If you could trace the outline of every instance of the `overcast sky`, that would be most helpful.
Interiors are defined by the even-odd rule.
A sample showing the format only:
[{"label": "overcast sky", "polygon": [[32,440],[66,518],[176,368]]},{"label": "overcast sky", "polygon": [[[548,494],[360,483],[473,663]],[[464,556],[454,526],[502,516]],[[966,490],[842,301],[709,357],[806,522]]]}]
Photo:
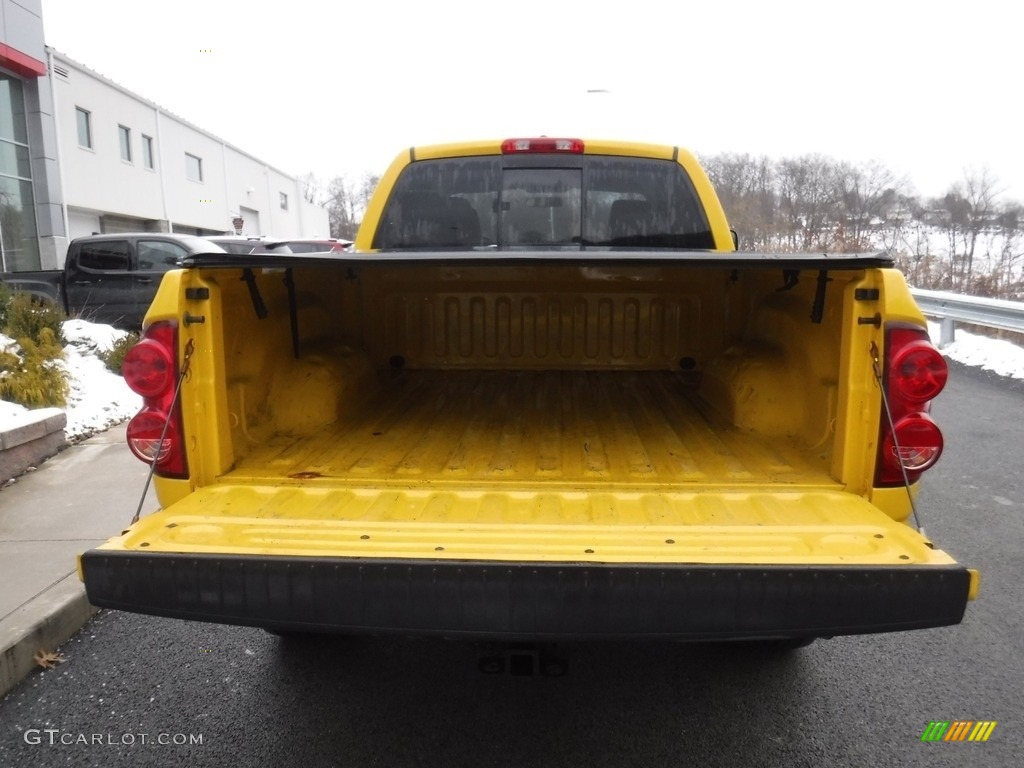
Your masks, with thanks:
[{"label": "overcast sky", "polygon": [[561,1],[368,0],[364,2],[180,0],[171,3],[131,0],[43,0],[46,43],[81,63],[290,174],[312,171],[326,178],[342,173],[382,172],[399,150],[414,144],[538,134],[631,139],[681,145],[701,154],[744,152],[778,157],[817,153],[852,162],[879,159],[924,195],[939,195],[971,169],[988,168],[1001,183],[1005,199],[1024,201],[1024,128],[1018,123],[1024,98],[1023,9],[1015,2],[980,0],[955,5],[913,0],[862,0],[838,4],[793,0],[666,3],[662,0],[626,0],[615,4]]}]

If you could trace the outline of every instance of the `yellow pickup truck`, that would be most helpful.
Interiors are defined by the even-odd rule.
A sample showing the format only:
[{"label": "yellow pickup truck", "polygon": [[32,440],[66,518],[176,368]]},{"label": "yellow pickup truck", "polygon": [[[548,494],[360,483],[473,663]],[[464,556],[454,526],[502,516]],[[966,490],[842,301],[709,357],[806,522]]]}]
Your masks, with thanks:
[{"label": "yellow pickup truck", "polygon": [[106,608],[288,631],[430,634],[517,640],[586,638],[747,639],[798,645],[817,637],[926,628],[959,623],[979,577],[932,544],[916,526],[914,504],[920,477],[942,453],[942,434],[928,413],[948,374],[902,277],[886,254],[771,254],[740,252],[709,179],[691,154],[675,147],[561,138],[519,138],[408,149],[395,160],[374,193],[352,253],[275,256],[196,255],[165,277],[147,316],[143,341],[125,357],[125,378],[146,403],[127,428],[130,448],[155,468],[160,508],[79,559],[90,602]]}]

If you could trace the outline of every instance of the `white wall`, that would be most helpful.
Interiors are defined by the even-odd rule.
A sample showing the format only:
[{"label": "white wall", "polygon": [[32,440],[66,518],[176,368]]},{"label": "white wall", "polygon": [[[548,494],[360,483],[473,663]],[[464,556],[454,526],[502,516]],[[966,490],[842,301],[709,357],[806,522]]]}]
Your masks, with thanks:
[{"label": "white wall", "polygon": [[[123,88],[54,50],[53,59],[68,76],[54,76],[65,201],[70,209],[166,222],[174,229],[193,228],[222,232],[232,231],[232,220],[243,207],[257,211],[262,234],[282,238],[328,236],[327,210],[303,203],[297,180]],[[93,147],[89,150],[78,145],[76,106],[91,112]],[[131,129],[132,163],[120,158],[118,125]],[[186,177],[186,152],[202,160],[202,181],[192,181]],[[155,145],[155,170],[144,168],[142,134],[152,137]],[[81,215],[71,227],[73,237],[85,222]],[[281,192],[288,195],[288,210],[281,209]]]},{"label": "white wall", "polygon": [[[145,104],[111,87],[106,83],[54,56],[55,63],[61,64],[68,73],[68,78],[54,77],[58,138],[60,144],[65,203],[71,206],[148,219],[165,219],[159,173],[143,168],[141,134],[157,136],[157,113]],[[92,149],[79,146],[76,106],[89,111],[92,131]],[[131,130],[132,163],[124,162],[120,156],[118,125],[124,125]]]},{"label": "white wall", "polygon": [[73,239],[77,237],[90,235],[101,231],[99,215],[94,213],[75,210],[68,210],[68,220],[69,238]]},{"label": "white wall", "polygon": [[[225,207],[225,174],[221,142],[214,137],[196,130],[180,120],[161,111],[158,155],[161,164],[166,193],[167,217],[173,224],[222,231],[230,229],[231,223]],[[201,159],[203,180],[199,182],[188,179],[186,175],[186,153]]]}]

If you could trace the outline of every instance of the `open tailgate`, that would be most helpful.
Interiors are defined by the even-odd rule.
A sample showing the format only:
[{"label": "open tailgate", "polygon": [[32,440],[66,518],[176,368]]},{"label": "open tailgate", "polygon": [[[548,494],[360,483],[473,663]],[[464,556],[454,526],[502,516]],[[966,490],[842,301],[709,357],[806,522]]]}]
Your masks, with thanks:
[{"label": "open tailgate", "polygon": [[626,636],[704,638],[828,635],[910,629],[959,623],[977,577],[904,524],[893,521],[863,498],[836,489],[637,491],[530,490],[495,492],[453,487],[441,489],[222,485],[202,488],[167,509],[145,517],[119,537],[81,555],[81,569],[90,600],[97,606],[217,622],[292,628],[531,637]]}]

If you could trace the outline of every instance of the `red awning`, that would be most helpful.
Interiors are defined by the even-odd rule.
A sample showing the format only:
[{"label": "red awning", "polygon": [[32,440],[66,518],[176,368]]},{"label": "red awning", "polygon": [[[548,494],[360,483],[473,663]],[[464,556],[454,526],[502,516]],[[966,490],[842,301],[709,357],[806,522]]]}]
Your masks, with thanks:
[{"label": "red awning", "polygon": [[19,51],[5,44],[0,43],[0,67],[6,68],[23,77],[32,78],[44,76],[47,72],[47,67],[45,63]]}]

